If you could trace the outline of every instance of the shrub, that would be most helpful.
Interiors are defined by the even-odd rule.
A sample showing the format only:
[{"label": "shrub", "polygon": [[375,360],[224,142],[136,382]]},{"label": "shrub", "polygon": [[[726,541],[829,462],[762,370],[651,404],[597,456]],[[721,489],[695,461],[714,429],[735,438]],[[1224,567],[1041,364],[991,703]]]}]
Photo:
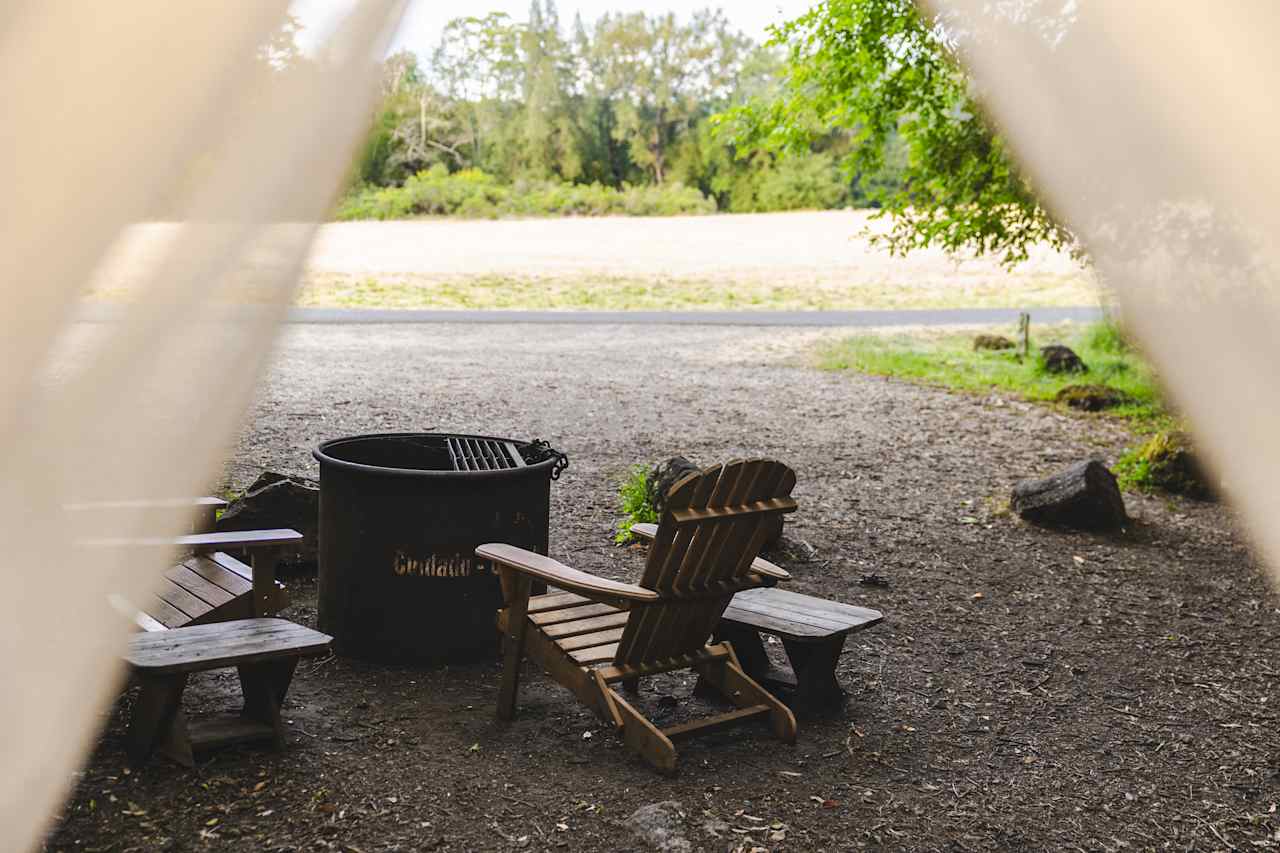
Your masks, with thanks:
[{"label": "shrub", "polygon": [[495,218],[505,216],[570,216],[703,214],[715,212],[715,203],[695,188],[676,183],[654,186],[612,188],[598,184],[573,184],[551,181],[519,181],[513,184],[501,184],[492,175],[473,169],[449,173],[442,164],[412,176],[400,187],[358,186],[340,202],[334,217],[340,220],[407,218],[417,216],[455,216],[469,218]]},{"label": "shrub", "polygon": [[1097,351],[1118,354],[1126,353],[1132,350],[1132,346],[1120,328],[1111,317],[1107,318],[1089,326],[1083,338],[1086,346]]},{"label": "shrub", "polygon": [[619,496],[622,510],[626,517],[619,522],[615,540],[618,544],[626,544],[634,538],[630,528],[636,523],[656,523],[658,518],[647,483],[649,466],[639,464],[632,467],[619,488]]},{"label": "shrub", "polygon": [[1140,446],[1127,450],[1116,463],[1115,471],[1120,487],[1148,491],[1160,490],[1203,500],[1213,499],[1213,489],[1186,433],[1179,430],[1166,430],[1157,433]]},{"label": "shrub", "polygon": [[756,190],[755,209],[762,211],[779,211],[805,209],[831,209],[848,201],[848,187],[832,157],[824,153],[803,157],[784,157],[764,174]]}]

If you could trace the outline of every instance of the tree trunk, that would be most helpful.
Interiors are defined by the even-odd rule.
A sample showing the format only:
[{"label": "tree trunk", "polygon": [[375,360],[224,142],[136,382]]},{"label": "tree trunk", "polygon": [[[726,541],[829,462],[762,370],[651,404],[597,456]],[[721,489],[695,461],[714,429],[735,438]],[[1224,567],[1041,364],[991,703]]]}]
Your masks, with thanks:
[{"label": "tree trunk", "polygon": [[652,149],[654,157],[653,165],[655,177],[655,183],[659,186],[663,184],[665,175],[665,149],[663,137],[663,123],[664,113],[660,110],[656,116]]},{"label": "tree trunk", "polygon": [[1024,519],[1035,523],[1055,525],[1089,530],[1112,529],[1122,526],[1128,519],[1123,500],[1114,476],[1101,462],[1092,460],[1073,464],[1063,471],[1046,478],[1021,481],[1014,487],[1011,504],[1013,510]]}]

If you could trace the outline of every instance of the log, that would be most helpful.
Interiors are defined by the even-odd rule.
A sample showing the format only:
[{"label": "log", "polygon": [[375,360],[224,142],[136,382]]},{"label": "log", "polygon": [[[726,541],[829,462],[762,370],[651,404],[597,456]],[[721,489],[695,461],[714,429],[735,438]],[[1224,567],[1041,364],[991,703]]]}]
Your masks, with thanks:
[{"label": "log", "polygon": [[1109,530],[1123,526],[1129,519],[1114,475],[1098,460],[1077,462],[1061,472],[1045,478],[1021,481],[1014,486],[1011,504],[1013,510],[1022,518],[1033,523],[1089,530]]},{"label": "log", "polygon": [[319,524],[319,490],[317,481],[267,471],[263,473],[243,494],[236,498],[217,520],[216,527],[217,532],[248,531],[271,528],[291,528],[304,534],[302,541],[291,545],[282,555],[287,570],[281,573],[315,575],[318,560]]}]

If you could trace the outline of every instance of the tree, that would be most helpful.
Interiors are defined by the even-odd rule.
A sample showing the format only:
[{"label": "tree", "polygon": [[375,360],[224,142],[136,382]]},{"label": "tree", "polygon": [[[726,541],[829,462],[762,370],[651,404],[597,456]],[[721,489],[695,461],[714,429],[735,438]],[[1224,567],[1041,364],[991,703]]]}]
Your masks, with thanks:
[{"label": "tree", "polygon": [[482,18],[469,17],[451,20],[445,27],[431,64],[433,76],[449,102],[457,104],[467,133],[465,147],[469,164],[475,167],[494,160],[508,164],[516,161],[517,140],[513,139],[512,115],[521,89],[523,65],[520,54],[520,28],[504,13],[492,13]]},{"label": "tree", "polygon": [[813,142],[834,127],[853,131],[853,146],[842,162],[852,179],[884,172],[887,153],[898,147],[900,179],[862,187],[893,221],[890,231],[878,237],[895,254],[929,246],[999,255],[1005,265],[1024,260],[1030,247],[1042,241],[1056,248],[1077,248],[1074,236],[1039,203],[1032,187],[973,96],[974,87],[958,61],[958,50],[969,31],[957,21],[921,11],[912,0],[821,0],[808,14],[774,29],[771,43],[787,49],[788,63],[780,97],[756,100],[721,117],[724,134],[740,150],[809,151]]},{"label": "tree", "polygon": [[731,30],[722,11],[702,10],[694,13],[688,25],[681,25],[672,13],[652,18],[641,13],[605,15],[597,24],[594,42],[598,52],[607,59],[603,71],[607,82],[623,96],[617,102],[614,137],[627,142],[632,160],[651,173],[656,184],[665,182],[672,148],[714,102],[727,100],[751,43],[744,36]]}]

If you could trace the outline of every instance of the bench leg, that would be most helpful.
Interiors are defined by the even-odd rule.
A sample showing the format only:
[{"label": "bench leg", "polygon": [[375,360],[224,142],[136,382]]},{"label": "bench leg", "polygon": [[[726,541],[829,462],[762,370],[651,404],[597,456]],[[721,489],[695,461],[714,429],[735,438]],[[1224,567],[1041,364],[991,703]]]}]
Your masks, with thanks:
[{"label": "bench leg", "polygon": [[284,745],[284,733],[280,718],[280,709],[297,665],[297,658],[242,665],[237,668],[244,700],[242,716],[269,726],[275,731],[275,746],[282,749]]},{"label": "bench leg", "polygon": [[812,708],[837,704],[842,700],[844,695],[835,677],[835,669],[843,647],[845,635],[841,634],[828,640],[816,643],[806,643],[784,640],[784,646],[796,677],[795,703],[800,706]]},{"label": "bench leg", "polygon": [[127,753],[131,766],[141,766],[157,748],[189,767],[195,766],[186,725],[181,708],[181,698],[187,682],[187,675],[157,676],[138,673],[136,677],[142,687],[134,706],[127,734]]},{"label": "bench leg", "polygon": [[729,642],[745,674],[754,680],[758,680],[769,677],[771,666],[759,632],[752,628],[723,621],[716,627],[712,642]]}]

